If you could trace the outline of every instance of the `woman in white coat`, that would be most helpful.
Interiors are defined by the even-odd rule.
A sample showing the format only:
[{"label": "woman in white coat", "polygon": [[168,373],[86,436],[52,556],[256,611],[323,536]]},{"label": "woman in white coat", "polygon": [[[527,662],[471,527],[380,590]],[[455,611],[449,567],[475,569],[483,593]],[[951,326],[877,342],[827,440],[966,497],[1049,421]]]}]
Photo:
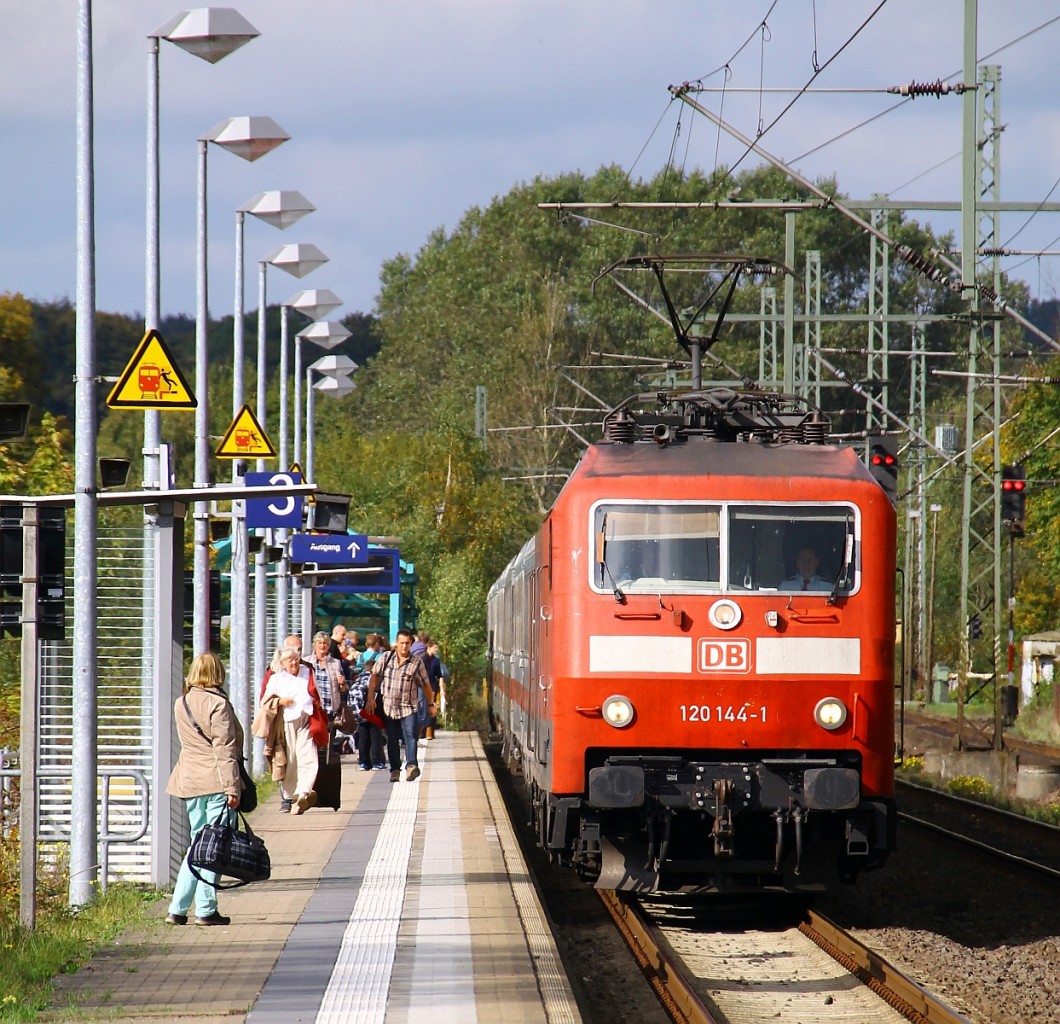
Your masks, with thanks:
[{"label": "woman in white coat", "polygon": [[287,764],[284,789],[292,798],[291,814],[302,814],[307,808],[315,806],[317,798],[314,789],[318,767],[318,752],[310,731],[310,720],[314,707],[307,677],[300,673],[300,655],[294,648],[279,648],[271,665],[272,673],[266,685],[262,700],[275,696],[282,711],[287,752]]}]

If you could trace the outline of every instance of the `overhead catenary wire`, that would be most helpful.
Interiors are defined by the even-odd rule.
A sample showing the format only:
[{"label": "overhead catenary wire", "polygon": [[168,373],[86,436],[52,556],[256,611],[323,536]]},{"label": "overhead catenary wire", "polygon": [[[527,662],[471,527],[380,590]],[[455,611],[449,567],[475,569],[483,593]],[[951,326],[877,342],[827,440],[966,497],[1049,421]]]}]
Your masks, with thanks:
[{"label": "overhead catenary wire", "polygon": [[[913,100],[914,96],[909,96],[867,119],[836,135],[830,139],[792,158],[791,163],[796,164],[902,107]],[[993,50],[977,57],[977,66],[991,60],[1012,47],[1021,43],[1060,21],[1060,15],[1053,17],[1006,42]],[[881,193],[886,196],[891,196],[915,181],[953,159],[949,157],[894,189]],[[947,83],[963,72],[958,70],[940,79],[941,83]],[[1027,227],[1033,219],[1034,213],[1008,241],[1008,243]],[[1049,192],[1050,196],[1060,182],[1060,178]],[[1024,264],[1018,264],[1009,271],[1017,269]],[[1048,245],[1060,240],[1060,236]],[[1048,194],[1042,204],[1048,201]]]},{"label": "overhead catenary wire", "polygon": [[[824,200],[839,213],[888,246],[905,262],[929,278],[955,291],[962,291],[963,285],[951,278],[941,266],[933,263],[927,256],[899,243],[884,232],[859,216],[849,207],[763,148],[688,96],[684,86],[670,86],[672,93],[694,107],[705,116],[791,178],[798,184]],[[1060,344],[1008,304],[990,288],[982,283],[969,284],[1007,316],[1015,320],[1054,350],[1060,352]],[[959,269],[943,253],[936,251],[934,256],[952,272]]]},{"label": "overhead catenary wire", "polygon": [[[811,83],[835,60],[843,53],[846,49],[864,30],[886,4],[888,0],[881,0],[877,5],[855,30],[821,66],[816,66],[810,78],[791,100],[782,109],[770,123],[763,127],[760,121],[756,134],[756,138],[763,138],[786,115],[806,91]],[[734,172],[752,150],[752,146],[748,145],[744,152],[727,171],[727,177],[731,179]]]}]

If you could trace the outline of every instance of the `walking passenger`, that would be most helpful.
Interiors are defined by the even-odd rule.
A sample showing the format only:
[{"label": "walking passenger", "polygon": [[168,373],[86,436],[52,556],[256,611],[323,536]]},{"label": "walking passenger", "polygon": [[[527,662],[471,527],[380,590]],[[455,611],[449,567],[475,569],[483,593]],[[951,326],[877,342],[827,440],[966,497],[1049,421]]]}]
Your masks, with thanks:
[{"label": "walking passenger", "polygon": [[363,669],[370,669],[372,662],[385,652],[388,646],[384,637],[380,634],[375,632],[371,632],[366,635],[366,648],[361,660]]},{"label": "walking passenger", "polygon": [[[279,771],[273,766],[273,778],[277,781],[281,813],[291,812],[294,793],[286,787],[286,771],[282,767]],[[295,650],[299,659],[298,675],[308,680],[311,675],[311,669],[308,663],[301,658],[302,646],[302,637],[293,633],[285,638],[282,648]],[[270,744],[269,730],[272,723],[267,720],[262,722],[259,729],[257,714],[252,724],[252,732],[256,737],[265,739],[268,746],[275,751],[277,745],[274,739]],[[265,693],[269,681],[274,671],[281,671],[277,651],[264,675],[259,694],[259,705],[264,701]],[[282,761],[286,761],[288,755],[286,750],[278,753]],[[272,755],[267,757],[274,766],[277,755]],[[281,726],[279,732],[283,731],[281,718]]]},{"label": "walking passenger", "polygon": [[384,768],[383,757],[383,720],[376,714],[368,715],[365,709],[371,674],[368,670],[360,673],[351,686],[349,697],[349,706],[357,717],[358,722],[355,732],[355,742],[360,766],[363,771],[369,771],[375,768]]},{"label": "walking passenger", "polygon": [[[418,657],[424,664],[425,670],[428,666],[426,652],[427,644],[430,640],[429,634],[424,630],[416,634],[410,649],[412,657]],[[417,721],[417,739],[424,739],[428,715],[425,698],[421,692],[418,698]]]},{"label": "walking passenger", "polygon": [[299,673],[300,661],[296,650],[282,647],[276,654],[273,662],[274,670],[266,686],[264,698],[277,697],[283,715],[287,760],[284,790],[290,795],[289,808],[291,813],[298,815],[316,804],[317,798],[314,788],[318,767],[317,747],[310,729],[310,719],[314,710],[314,700],[310,689],[311,679]]},{"label": "walking passenger", "polygon": [[425,739],[432,740],[437,726],[437,714],[443,707],[444,681],[441,661],[439,655],[439,642],[432,639],[427,642],[424,660],[435,703],[435,712],[427,716],[425,727]]},{"label": "walking passenger", "polygon": [[[313,650],[308,660],[324,710],[330,722],[340,713],[348,686],[342,660],[329,654],[333,638],[323,631],[317,631],[313,638]],[[345,628],[341,626],[343,637],[345,637]]]},{"label": "walking passenger", "polygon": [[348,632],[345,626],[337,623],[333,628],[331,633],[328,654],[338,662],[343,674],[347,687],[356,674],[348,657]]},{"label": "walking passenger", "polygon": [[419,698],[422,694],[428,713],[434,713],[434,698],[422,659],[411,656],[412,634],[408,629],[400,629],[397,634],[394,650],[379,657],[372,664],[372,670],[365,710],[370,714],[375,712],[378,692],[387,721],[387,743],[392,783],[400,780],[401,758],[399,744],[403,739],[405,745],[406,781],[414,781],[420,774],[417,759],[418,714]]}]

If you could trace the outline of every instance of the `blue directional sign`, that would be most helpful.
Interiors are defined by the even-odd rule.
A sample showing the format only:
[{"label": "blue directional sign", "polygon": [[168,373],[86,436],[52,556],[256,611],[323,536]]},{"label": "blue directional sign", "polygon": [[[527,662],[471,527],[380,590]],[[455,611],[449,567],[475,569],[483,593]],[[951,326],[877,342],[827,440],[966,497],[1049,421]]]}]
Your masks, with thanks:
[{"label": "blue directional sign", "polygon": [[367,564],[362,568],[352,571],[348,574],[338,574],[320,578],[317,584],[317,590],[327,592],[362,594],[400,593],[400,555],[398,549],[372,548],[368,552]]},{"label": "blue directional sign", "polygon": [[[303,520],[303,496],[281,495],[274,498],[253,498],[246,501],[247,528],[258,529],[301,528]],[[278,472],[249,472],[245,474],[245,482],[247,486],[270,486],[280,487],[302,483],[301,473]]]},{"label": "blue directional sign", "polygon": [[328,534],[292,534],[290,541],[289,559],[294,562],[309,562],[332,565],[356,565],[368,563],[368,544],[366,535]]}]

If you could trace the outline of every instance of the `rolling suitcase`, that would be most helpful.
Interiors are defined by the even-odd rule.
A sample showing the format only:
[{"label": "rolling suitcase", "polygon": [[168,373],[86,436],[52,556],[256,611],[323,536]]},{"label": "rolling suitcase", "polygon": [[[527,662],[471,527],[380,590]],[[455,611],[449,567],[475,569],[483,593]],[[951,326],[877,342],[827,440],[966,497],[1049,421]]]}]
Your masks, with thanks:
[{"label": "rolling suitcase", "polygon": [[318,749],[318,773],[314,788],[317,795],[317,807],[329,807],[337,811],[341,805],[341,785],[342,781],[341,760],[339,754],[332,749],[332,743]]}]

